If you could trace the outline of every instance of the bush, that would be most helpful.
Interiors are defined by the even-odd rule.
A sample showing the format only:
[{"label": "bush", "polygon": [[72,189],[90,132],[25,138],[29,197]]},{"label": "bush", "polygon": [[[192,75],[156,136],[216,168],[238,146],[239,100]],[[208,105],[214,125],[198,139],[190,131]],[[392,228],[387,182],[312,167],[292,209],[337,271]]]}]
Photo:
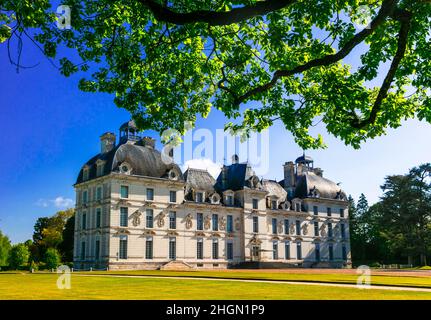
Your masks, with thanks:
[{"label": "bush", "polygon": [[13,269],[17,269],[22,266],[27,264],[30,254],[28,248],[25,244],[20,243],[16,245],[12,246],[10,253],[9,260],[10,267]]},{"label": "bush", "polygon": [[60,255],[58,251],[56,249],[52,248],[48,248],[45,255],[45,259],[46,265],[48,269],[55,269],[60,265],[61,261]]},{"label": "bush", "polygon": [[31,272],[32,270],[37,271],[39,270],[39,264],[37,262],[33,261],[32,260],[29,266],[29,271]]}]

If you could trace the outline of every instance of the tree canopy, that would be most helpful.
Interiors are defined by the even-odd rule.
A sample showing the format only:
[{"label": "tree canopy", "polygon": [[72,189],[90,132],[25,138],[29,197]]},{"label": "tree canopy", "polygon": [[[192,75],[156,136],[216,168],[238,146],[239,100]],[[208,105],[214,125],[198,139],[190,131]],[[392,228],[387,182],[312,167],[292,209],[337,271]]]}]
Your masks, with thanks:
[{"label": "tree canopy", "polygon": [[[431,102],[429,88],[431,81],[430,21],[431,7],[430,1],[408,0],[323,0],[319,1],[299,0],[211,0],[189,1],[134,0],[114,1],[66,0],[62,3],[71,7],[71,29],[59,30],[55,22],[55,11],[48,0],[1,0],[0,5],[0,39],[11,45],[14,39],[30,38],[46,56],[59,62],[61,72],[67,76],[77,72],[83,73],[79,86],[83,91],[115,93],[115,105],[128,110],[140,128],[161,131],[173,128],[184,134],[187,127],[184,122],[195,122],[198,116],[207,117],[212,107],[221,110],[230,120],[225,127],[234,132],[260,131],[280,120],[302,148],[316,148],[324,146],[321,135],[312,136],[309,129],[322,122],[329,133],[356,148],[365,140],[384,134],[388,127],[397,128],[403,119],[416,117],[431,122]],[[59,56],[58,46],[70,47],[71,55]],[[359,65],[349,65],[344,61],[353,56]],[[20,66],[19,56],[10,55],[11,62]]]}]

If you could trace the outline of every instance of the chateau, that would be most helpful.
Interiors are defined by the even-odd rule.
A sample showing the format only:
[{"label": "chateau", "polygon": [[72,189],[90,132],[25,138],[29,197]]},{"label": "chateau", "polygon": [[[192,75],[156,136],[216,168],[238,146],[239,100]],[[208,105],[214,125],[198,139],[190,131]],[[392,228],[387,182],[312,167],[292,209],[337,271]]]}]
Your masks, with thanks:
[{"label": "chateau", "polygon": [[161,152],[156,149],[154,140],[139,133],[133,121],[121,125],[118,144],[114,133],[107,132],[100,137],[101,151],[81,167],[76,183],[76,207],[74,257],[74,267],[80,269],[98,268],[121,269],[217,268],[244,267],[351,267],[348,213],[348,203],[345,194],[337,184],[323,177],[323,170],[314,167],[313,159],[304,155],[297,158],[295,162],[287,162],[283,165],[284,180],[278,181],[257,178],[250,164],[241,162],[235,154],[231,164],[223,166],[216,180],[207,171],[190,168],[184,172],[173,162],[163,161]]}]

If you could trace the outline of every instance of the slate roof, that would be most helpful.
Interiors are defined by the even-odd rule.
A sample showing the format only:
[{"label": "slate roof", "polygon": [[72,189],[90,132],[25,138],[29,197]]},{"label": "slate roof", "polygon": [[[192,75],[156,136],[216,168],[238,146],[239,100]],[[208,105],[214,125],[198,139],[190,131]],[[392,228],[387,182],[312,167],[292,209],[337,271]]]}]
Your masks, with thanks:
[{"label": "slate roof", "polygon": [[214,192],[215,179],[211,176],[207,170],[198,169],[190,168],[186,170],[183,176],[186,183],[186,194],[188,194],[191,189],[202,191],[205,191],[207,195],[208,195]]},{"label": "slate roof", "polygon": [[261,182],[264,190],[268,192],[267,196],[276,196],[280,202],[282,202],[286,201],[287,195],[287,193],[281,185],[276,181],[263,179]]},{"label": "slate roof", "polygon": [[307,172],[302,175],[298,177],[295,190],[295,197],[304,198],[313,196],[312,193],[315,189],[318,193],[318,197],[328,199],[336,199],[345,200],[347,199],[346,195],[338,185],[332,181],[323,177],[317,175],[313,172]]},{"label": "slate roof", "polygon": [[226,190],[231,190],[235,191],[243,189],[246,185],[248,180],[255,175],[254,171],[248,163],[236,163],[224,167],[226,171],[226,182],[223,187],[223,168],[216,181],[215,188],[217,191],[222,192]]}]

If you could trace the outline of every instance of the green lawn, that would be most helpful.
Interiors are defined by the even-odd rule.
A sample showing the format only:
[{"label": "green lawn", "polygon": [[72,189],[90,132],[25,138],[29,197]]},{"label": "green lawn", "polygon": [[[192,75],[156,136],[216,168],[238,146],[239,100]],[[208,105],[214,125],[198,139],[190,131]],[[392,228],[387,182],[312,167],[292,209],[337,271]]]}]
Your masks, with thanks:
[{"label": "green lawn", "polygon": [[72,275],[71,290],[59,290],[56,285],[57,279],[57,274],[14,274],[0,273],[0,299],[206,299],[210,300],[223,299],[364,299],[431,299],[431,293],[421,292],[383,290],[373,290],[320,286],[261,283],[253,283],[209,280],[173,279],[118,277],[87,277],[76,274]]}]

